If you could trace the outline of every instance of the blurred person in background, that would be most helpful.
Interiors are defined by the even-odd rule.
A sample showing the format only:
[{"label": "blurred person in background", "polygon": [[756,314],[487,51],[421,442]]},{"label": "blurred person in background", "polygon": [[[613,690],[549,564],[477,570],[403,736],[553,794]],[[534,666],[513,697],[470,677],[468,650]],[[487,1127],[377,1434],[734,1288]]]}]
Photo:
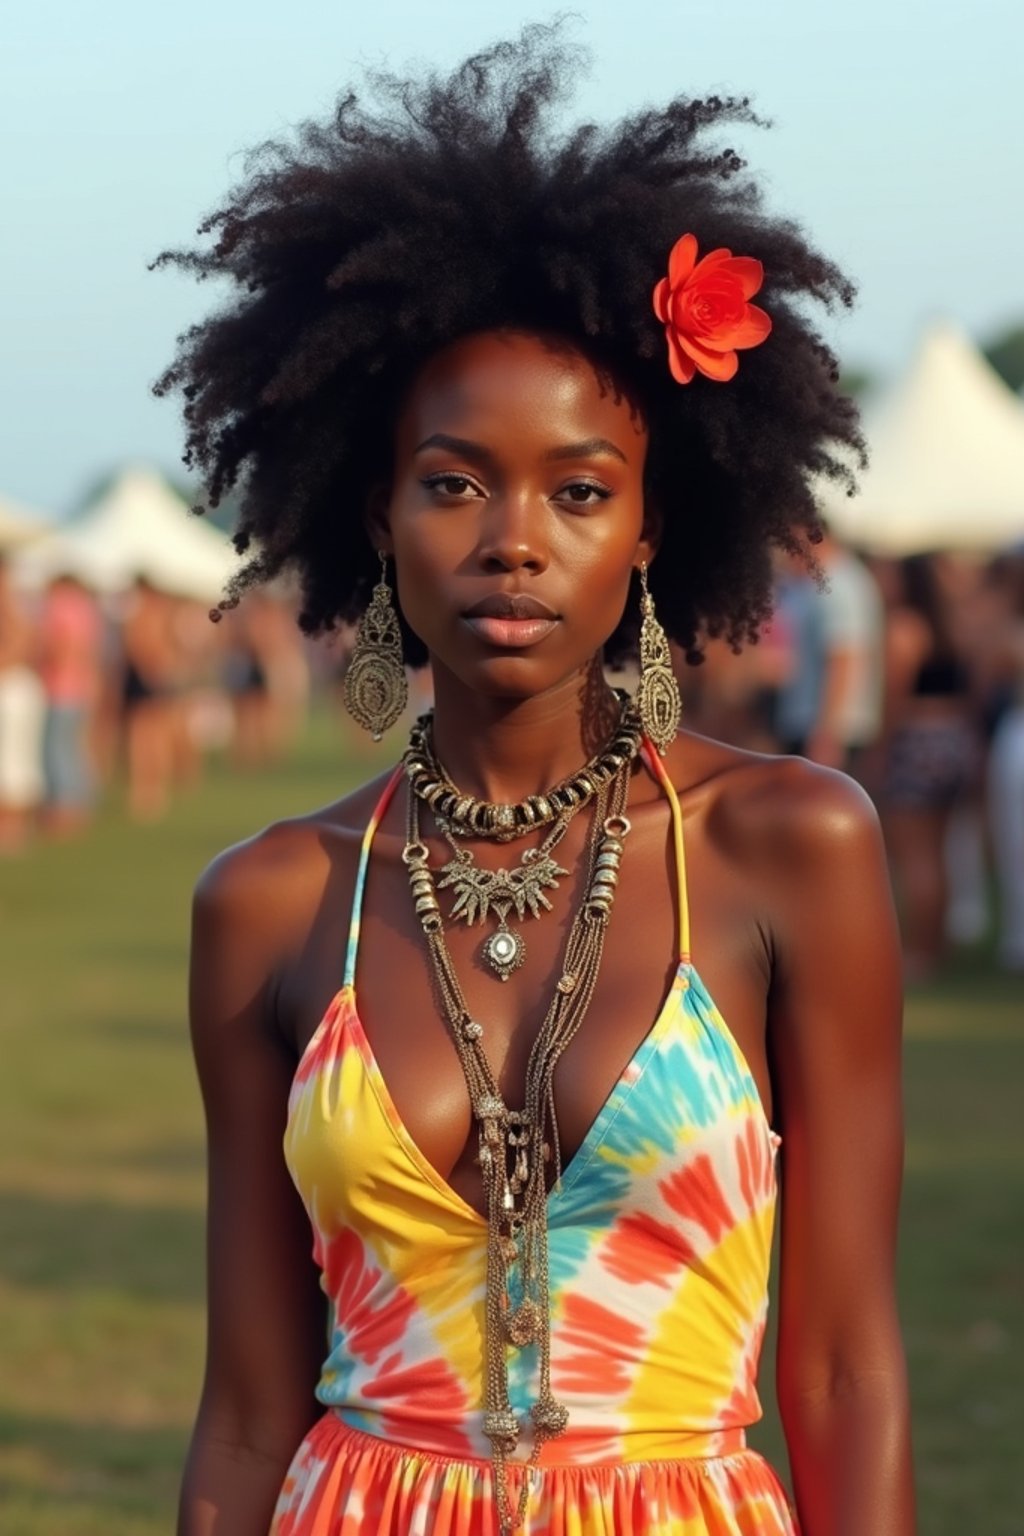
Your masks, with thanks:
[{"label": "blurred person in background", "polygon": [[816,583],[805,563],[785,550],[776,556],[775,608],[773,622],[776,641],[781,645],[782,657],[773,713],[774,732],[778,748],[784,753],[805,756],[819,715],[826,661],[824,618]]},{"label": "blurred person in background", "polygon": [[948,601],[937,578],[933,556],[922,554],[905,558],[894,570],[893,599],[887,622],[884,763],[881,791],[885,827],[901,917],[907,978],[920,980],[934,973],[946,954],[950,885],[947,861],[947,844],[953,813],[965,803],[978,780],[980,744],[970,670],[956,641]]},{"label": "blurred person in background", "polygon": [[784,628],[775,617],[764,626],[756,644],[749,644],[738,653],[724,640],[707,640],[703,646],[703,663],[698,667],[687,667],[684,658],[675,653],[675,671],[683,695],[685,715],[689,728],[754,752],[773,752],[778,749],[774,731],[777,691],[788,675],[789,653],[783,639]]},{"label": "blurred person in background", "polygon": [[64,835],[81,830],[91,818],[96,795],[95,724],[103,686],[105,626],[96,598],[76,576],[68,574],[57,576],[45,593],[40,611],[39,669],[47,700],[44,752],[46,787],[45,825],[54,835]]},{"label": "blurred person in background", "polygon": [[881,596],[874,578],[864,563],[826,528],[814,551],[826,579],[820,587],[797,555],[781,557],[777,620],[789,648],[790,664],[776,695],[775,723],[781,749],[864,778],[866,756],[877,740],[882,726],[884,618]]},{"label": "blurred person in background", "polygon": [[211,711],[220,706],[222,722],[226,717],[218,675],[217,659],[219,648],[211,633],[208,602],[177,594],[168,594],[168,631],[172,654],[167,701],[171,754],[170,782],[172,790],[193,788],[200,784],[208,750],[218,742],[216,722],[210,741]]},{"label": "blurred person in background", "polygon": [[225,648],[220,672],[235,714],[231,754],[237,763],[251,766],[278,761],[295,737],[303,720],[309,693],[309,670],[291,605],[277,593],[259,592],[225,618]]},{"label": "blurred person in background", "polygon": [[998,699],[988,769],[988,806],[990,831],[998,888],[998,959],[1006,970],[1024,974],[1024,546],[999,561],[991,573],[990,586],[1001,599],[1001,620],[997,624],[993,661]]},{"label": "blurred person in background", "polygon": [[176,689],[180,674],[180,645],[175,630],[177,607],[175,599],[158,590],[149,580],[139,577],[123,610],[121,629],[122,652],[122,705],[127,775],[127,797],[130,816],[140,821],[157,820],[167,811],[175,775],[179,713],[176,707]]},{"label": "blurred person in background", "polygon": [[37,630],[27,606],[12,584],[9,562],[0,553],[0,854],[22,850],[33,831],[36,814],[44,796],[43,737],[46,714],[46,696],[34,666],[37,656]]}]

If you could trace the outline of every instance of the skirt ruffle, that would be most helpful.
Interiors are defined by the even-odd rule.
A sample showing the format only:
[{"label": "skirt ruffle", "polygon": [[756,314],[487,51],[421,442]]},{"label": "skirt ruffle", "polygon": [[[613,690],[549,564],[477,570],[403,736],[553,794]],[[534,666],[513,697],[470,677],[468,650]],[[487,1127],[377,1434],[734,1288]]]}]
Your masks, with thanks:
[{"label": "skirt ruffle", "polygon": [[[269,1536],[498,1536],[491,1465],[484,1461],[458,1460],[410,1449],[350,1428],[330,1412],[314,1426],[296,1453],[280,1494]],[[606,1464],[558,1465],[528,1472],[514,1466],[509,1469],[510,1494],[515,1501],[523,1474],[532,1477],[531,1497],[522,1536],[797,1536],[784,1488],[761,1455],[748,1449],[727,1456]]]}]

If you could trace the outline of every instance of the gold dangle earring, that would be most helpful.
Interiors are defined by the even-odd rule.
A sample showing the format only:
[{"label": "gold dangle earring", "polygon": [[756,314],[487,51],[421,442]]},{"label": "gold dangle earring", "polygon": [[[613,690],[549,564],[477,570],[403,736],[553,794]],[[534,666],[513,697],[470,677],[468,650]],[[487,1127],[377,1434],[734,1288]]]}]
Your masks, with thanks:
[{"label": "gold dangle earring", "polygon": [[642,621],[640,633],[640,677],[636,703],[644,733],[663,755],[677,734],[682,716],[681,698],[673,669],[668,637],[655,616],[653,600],[649,594],[646,561],[640,567]]},{"label": "gold dangle earring", "polygon": [[387,578],[387,555],[380,550],[381,576],[371,595],[371,600],[358,625],[355,641],[344,681],[344,701],[347,709],[358,724],[371,733],[373,741],[380,741],[385,731],[397,721],[407,705],[408,686],[402,653],[401,633]]}]

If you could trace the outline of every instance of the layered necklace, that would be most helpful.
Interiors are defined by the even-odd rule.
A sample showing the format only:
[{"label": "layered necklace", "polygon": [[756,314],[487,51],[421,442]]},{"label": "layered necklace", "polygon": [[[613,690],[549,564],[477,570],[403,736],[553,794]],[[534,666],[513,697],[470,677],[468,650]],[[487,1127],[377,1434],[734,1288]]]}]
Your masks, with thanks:
[{"label": "layered necklace", "polygon": [[[589,803],[638,752],[643,731],[629,696],[617,690],[621,717],[610,744],[574,773],[543,794],[531,796],[518,804],[494,805],[459,792],[434,753],[428,714],[417,721],[403,759],[412,792],[430,808],[454,856],[439,872],[437,890],[451,890],[455,898],[448,917],[473,925],[496,917],[498,927],[482,945],[481,956],[489,970],[504,982],[525,961],[526,945],[521,933],[508,927],[510,914],[522,922],[527,916],[537,918],[552,909],[549,894],[569,872],[552,856],[573,817]],[[479,867],[469,849],[457,842],[459,837],[475,836],[505,843],[547,826],[551,827],[540,844],[523,852],[518,866],[491,871]]]},{"label": "layered necklace", "polygon": [[[570,926],[558,982],[528,1058],[522,1108],[508,1108],[483,1047],[484,1027],[468,1010],[449,952],[428,849],[421,836],[420,808],[425,802],[442,820],[423,783],[429,716],[420,722],[404,758],[410,784],[404,857],[415,911],[422,927],[443,1010],[464,1074],[476,1126],[487,1217],[483,1431],[491,1445],[500,1532],[507,1536],[523,1524],[529,1497],[529,1477],[523,1476],[515,1508],[509,1493],[507,1465],[524,1431],[509,1401],[508,1350],[537,1347],[539,1390],[530,1410],[532,1444],[527,1465],[535,1465],[543,1444],[566,1429],[569,1411],[552,1394],[550,1375],[550,1305],[547,1220],[547,1170],[550,1164],[556,1182],[561,1178],[561,1153],[554,1101],[553,1075],[558,1061],[582,1023],[596,985],[629,822],[626,816],[631,768],[643,739],[626,706],[612,746],[557,789],[573,783],[584,797],[578,806],[559,805],[548,819],[554,826],[531,860],[519,866],[529,872],[546,861],[554,868],[542,877],[550,890],[566,872],[551,857],[551,850],[564,833],[568,815],[592,804],[584,898]],[[470,806],[461,819],[474,827],[477,818],[494,839],[521,825],[526,804],[499,808],[461,796]],[[454,878],[444,882],[456,890],[457,916],[463,916],[469,901]],[[515,872],[504,872],[509,890],[522,890]],[[550,805],[554,791],[530,799]],[[501,910],[489,890],[486,909]],[[523,896],[523,911],[533,911],[529,896]],[[444,870],[464,867],[456,857]],[[520,909],[513,895],[507,910]],[[454,838],[453,818],[445,833]],[[511,810],[511,818],[492,813]]]}]

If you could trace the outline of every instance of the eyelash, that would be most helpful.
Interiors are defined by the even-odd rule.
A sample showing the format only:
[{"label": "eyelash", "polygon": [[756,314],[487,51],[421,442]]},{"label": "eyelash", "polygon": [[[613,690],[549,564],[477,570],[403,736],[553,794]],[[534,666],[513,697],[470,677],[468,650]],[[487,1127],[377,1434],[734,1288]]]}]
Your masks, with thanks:
[{"label": "eyelash", "polygon": [[[609,488],[596,481],[586,480],[577,480],[566,484],[559,492],[559,496],[576,489],[581,489],[594,494],[596,501],[574,501],[571,497],[567,498],[571,504],[583,508],[596,505],[608,499],[613,494]],[[438,473],[424,478],[421,483],[428,489],[436,490],[456,482],[464,487],[471,486],[479,490],[474,481],[467,475],[455,473]],[[457,499],[461,499],[460,493],[451,491],[447,493]]]}]

